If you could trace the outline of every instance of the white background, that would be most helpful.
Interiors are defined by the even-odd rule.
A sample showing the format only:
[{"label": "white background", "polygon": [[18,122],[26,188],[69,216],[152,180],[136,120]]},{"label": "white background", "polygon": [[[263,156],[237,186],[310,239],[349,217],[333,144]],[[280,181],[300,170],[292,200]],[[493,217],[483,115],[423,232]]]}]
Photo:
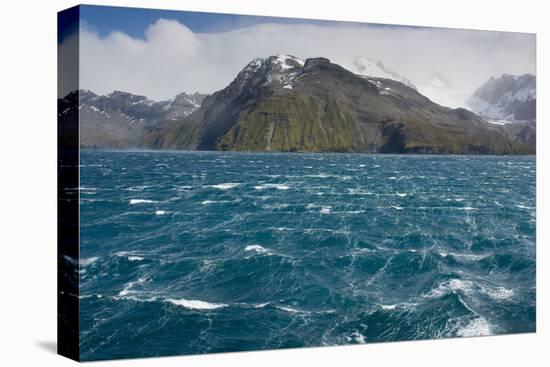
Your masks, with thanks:
[{"label": "white background", "polygon": [[[0,366],[66,366],[74,363],[55,354],[56,322],[56,12],[77,3],[63,0],[27,1],[1,2],[0,85],[0,250]],[[328,2],[300,0],[255,1],[251,0],[200,0],[110,1],[87,1],[91,4],[101,4],[310,18],[529,32],[537,33],[538,72],[537,237],[537,281],[538,297],[536,334],[414,342],[389,343],[354,346],[227,354],[104,362],[96,365],[175,366],[235,366],[366,365],[461,366],[465,365],[532,366],[548,364],[550,343],[549,318],[550,311],[548,286],[550,259],[546,243],[549,238],[549,177],[546,160],[550,159],[547,141],[550,137],[545,111],[550,72],[547,60],[550,36],[548,14],[543,1],[421,0],[352,1],[342,0]]]}]

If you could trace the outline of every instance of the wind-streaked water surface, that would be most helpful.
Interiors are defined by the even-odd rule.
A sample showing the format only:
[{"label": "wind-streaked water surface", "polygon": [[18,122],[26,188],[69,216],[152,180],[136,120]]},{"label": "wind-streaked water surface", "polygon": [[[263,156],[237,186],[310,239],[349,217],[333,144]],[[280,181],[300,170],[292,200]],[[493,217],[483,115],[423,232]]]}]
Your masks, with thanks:
[{"label": "wind-streaked water surface", "polygon": [[80,273],[81,351],[83,360],[219,352],[529,332],[535,329],[535,157],[367,155],[357,154],[272,154],[201,152],[121,152],[85,151],[81,153],[81,250]]}]

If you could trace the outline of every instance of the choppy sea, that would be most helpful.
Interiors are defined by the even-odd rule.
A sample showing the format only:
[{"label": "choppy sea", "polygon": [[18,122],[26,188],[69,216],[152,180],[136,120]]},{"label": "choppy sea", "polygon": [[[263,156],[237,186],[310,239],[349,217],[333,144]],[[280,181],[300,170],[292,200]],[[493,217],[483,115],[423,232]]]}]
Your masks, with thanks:
[{"label": "choppy sea", "polygon": [[503,334],[535,331],[536,312],[535,271],[535,157],[262,153],[82,151],[80,166],[80,316],[81,356],[84,360],[189,354]]}]

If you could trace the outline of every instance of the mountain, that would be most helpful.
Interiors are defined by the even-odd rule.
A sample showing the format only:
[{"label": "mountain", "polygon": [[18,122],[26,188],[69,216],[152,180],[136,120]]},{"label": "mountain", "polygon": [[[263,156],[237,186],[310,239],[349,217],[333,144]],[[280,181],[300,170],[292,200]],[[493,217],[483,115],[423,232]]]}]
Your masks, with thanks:
[{"label": "mountain", "polygon": [[532,121],[520,122],[514,122],[502,124],[500,127],[504,132],[508,136],[513,140],[527,145],[535,149],[536,145],[536,123],[533,119]]},{"label": "mountain", "polygon": [[492,77],[478,89],[474,93],[467,103],[473,111],[488,119],[507,122],[513,122],[536,121],[536,76],[529,74],[522,75],[520,76],[504,74],[499,78]]},{"label": "mountain", "polygon": [[467,101],[472,110],[485,118],[490,122],[497,125],[512,139],[518,142],[523,143],[535,148],[536,144],[536,76],[529,74],[522,75],[520,76],[504,74],[499,78],[492,77],[478,89],[474,93]]},{"label": "mountain", "polygon": [[[140,148],[148,146],[147,136],[155,131],[164,129],[176,120],[186,117],[200,106],[205,95],[197,93],[189,95],[183,92],[170,100],[156,102],[145,97],[125,92],[118,91],[105,95],[98,95],[88,90],[80,90],[78,93],[74,92],[63,99],[67,105],[68,101],[78,98],[78,104],[72,104],[71,109],[78,105],[80,122],[80,145],[85,148]],[[63,108],[60,112],[68,114],[74,112]]]},{"label": "mountain", "polygon": [[407,153],[506,154],[533,153],[532,149],[509,138],[499,129],[468,110],[447,108],[434,103],[414,89],[394,80],[382,78],[360,76],[322,57],[302,60],[292,56],[280,55],[251,61],[227,87],[205,98],[200,108],[154,136],[158,148],[179,149],[255,151],[360,152]]},{"label": "mountain", "polygon": [[356,56],[349,65],[344,65],[344,67],[353,72],[359,75],[367,77],[382,78],[394,80],[399,82],[411,88],[416,89],[413,83],[408,79],[401,76],[400,75],[384,66],[384,64],[379,60],[374,59],[362,56]]}]

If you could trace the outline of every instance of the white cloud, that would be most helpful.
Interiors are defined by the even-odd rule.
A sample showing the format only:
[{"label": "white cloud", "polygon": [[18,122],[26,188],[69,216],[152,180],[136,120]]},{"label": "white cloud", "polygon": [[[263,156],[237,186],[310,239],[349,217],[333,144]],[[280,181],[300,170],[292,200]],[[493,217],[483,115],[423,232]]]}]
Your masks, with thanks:
[{"label": "white cloud", "polygon": [[[413,82],[432,99],[450,105],[458,105],[489,77],[508,73],[512,74],[535,73],[535,36],[530,34],[429,28],[363,26],[340,24],[327,26],[311,25],[263,24],[227,32],[215,33],[194,33],[184,25],[172,20],[160,19],[146,29],[144,39],[133,38],[119,31],[102,38],[89,27],[82,27],[80,44],[81,68],[81,87],[100,93],[122,90],[158,99],[169,98],[180,92],[211,92],[224,88],[251,59],[280,53],[291,54],[302,58],[324,56],[340,64],[349,63],[352,58],[359,55],[380,59],[387,66]],[[450,90],[422,86],[432,71],[444,75],[451,83]]]}]

